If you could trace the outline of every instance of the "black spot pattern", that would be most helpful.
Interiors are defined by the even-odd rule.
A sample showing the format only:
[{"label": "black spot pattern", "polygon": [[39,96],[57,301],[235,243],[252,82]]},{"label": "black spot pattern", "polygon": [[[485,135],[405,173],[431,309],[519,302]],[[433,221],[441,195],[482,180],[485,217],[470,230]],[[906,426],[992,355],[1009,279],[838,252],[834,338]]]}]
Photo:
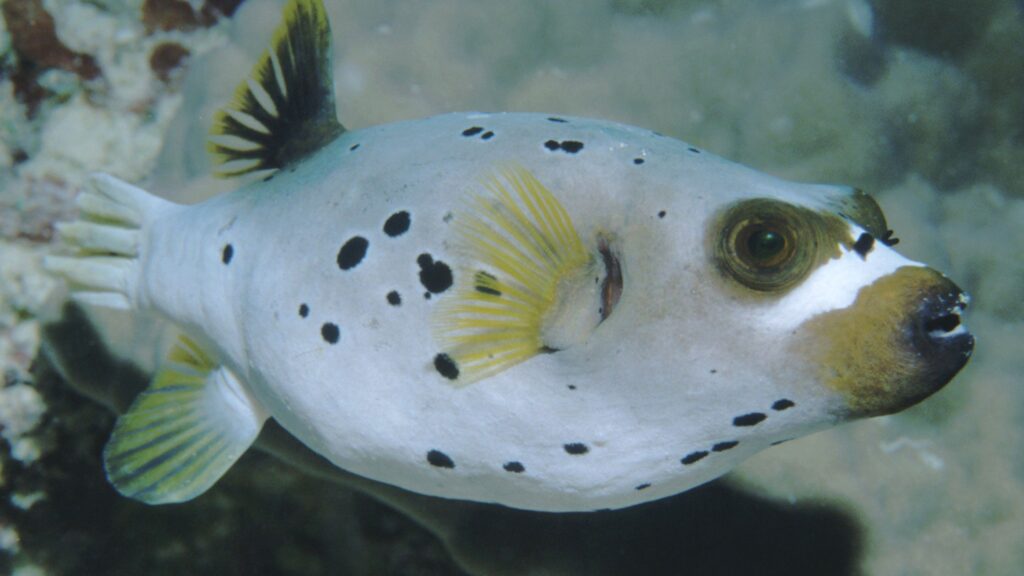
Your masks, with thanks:
[{"label": "black spot pattern", "polygon": [[391,215],[386,221],[383,226],[383,231],[390,237],[396,237],[401,235],[408,231],[411,221],[410,214],[406,211],[400,211]]},{"label": "black spot pattern", "polygon": [[659,219],[664,218],[666,215],[667,214],[665,210],[662,210],[657,213]]},{"label": "black spot pattern", "polygon": [[853,246],[853,250],[864,259],[873,248],[875,238],[870,234],[865,232],[860,235]]},{"label": "black spot pattern", "polygon": [[366,254],[369,243],[367,239],[360,236],[355,236],[346,241],[337,254],[337,264],[343,270],[348,270],[354,268],[362,261]]},{"label": "black spot pattern", "polygon": [[740,443],[737,441],[726,441],[717,443],[712,446],[712,452],[721,452],[729,450],[737,446]]},{"label": "black spot pattern", "polygon": [[652,485],[649,483],[642,483],[644,484],[637,485],[634,490],[640,491],[644,490],[650,487]]},{"label": "black spot pattern", "polygon": [[400,294],[396,291],[390,291],[386,296],[387,301],[390,305],[395,306],[399,306],[401,303],[401,298]]},{"label": "black spot pattern", "polygon": [[733,425],[739,427],[748,427],[756,425],[765,420],[767,416],[763,413],[758,412],[754,412],[735,417],[733,420]]},{"label": "black spot pattern", "polygon": [[786,399],[779,399],[772,404],[771,408],[776,411],[783,411],[796,405],[792,400]]},{"label": "black spot pattern", "polygon": [[471,137],[481,133],[484,129],[478,126],[473,126],[462,131],[461,135],[465,137]]},{"label": "black spot pattern", "polygon": [[570,140],[561,141],[561,142],[554,140],[549,140],[544,143],[544,147],[550,151],[556,151],[560,150],[570,154],[575,154],[584,148],[584,144],[582,142]]},{"label": "black spot pattern", "polygon": [[304,318],[308,317],[309,313],[309,308],[307,304],[303,303],[304,304],[300,304],[298,311],[300,317]]},{"label": "black spot pattern", "polygon": [[335,344],[339,341],[340,335],[340,328],[335,324],[329,322],[323,324],[321,328],[321,335],[325,341],[331,344]]},{"label": "black spot pattern", "polygon": [[509,472],[516,473],[522,473],[526,470],[524,466],[521,462],[515,461],[511,461],[503,464],[503,469]]},{"label": "black spot pattern", "polygon": [[452,358],[447,354],[443,353],[438,353],[434,359],[434,367],[441,375],[448,379],[453,380],[457,379],[459,372],[458,367]]},{"label": "black spot pattern", "polygon": [[890,247],[894,246],[898,244],[900,240],[893,236],[895,231],[891,230],[887,230],[879,239],[880,242],[885,245]]},{"label": "black spot pattern", "polygon": [[688,150],[690,152],[694,154],[699,154],[702,152],[698,149],[693,147],[689,147]]},{"label": "black spot pattern", "polygon": [[479,292],[490,295],[499,297],[503,294],[500,291],[486,286],[478,285],[474,288]]},{"label": "black spot pattern", "polygon": [[547,120],[554,123],[568,123],[568,120],[563,119],[558,117],[548,117]]},{"label": "black spot pattern", "polygon": [[481,139],[486,141],[490,139],[494,136],[494,132],[490,131],[487,131],[481,135]]},{"label": "black spot pattern", "polygon": [[633,163],[636,165],[640,165],[644,164],[645,160],[642,158],[634,158]]},{"label": "black spot pattern", "polygon": [[481,293],[499,297],[503,294],[500,291],[486,284],[496,281],[495,276],[484,271],[479,271],[474,275],[475,283],[475,289]]},{"label": "black spot pattern", "polygon": [[433,450],[428,451],[426,458],[428,463],[435,467],[451,469],[455,467],[454,461],[447,455],[441,451],[431,449]]},{"label": "black spot pattern", "polygon": [[452,286],[453,278],[450,267],[442,261],[435,261],[430,254],[424,253],[417,258],[417,262],[420,267],[419,277],[422,284],[430,293],[439,293],[443,292]]},{"label": "black spot pattern", "polygon": [[229,264],[233,257],[234,250],[232,244],[226,244],[222,250],[222,261],[225,265]]},{"label": "black spot pattern", "polygon": [[587,453],[590,449],[583,443],[575,442],[573,443],[568,443],[563,445],[564,450],[571,455],[582,455]]},{"label": "black spot pattern", "polygon": [[349,151],[353,151],[357,150],[360,146],[360,144],[356,143],[358,144],[352,144],[354,145],[350,146]]},{"label": "black spot pattern", "polygon": [[569,390],[576,390],[577,388],[577,386],[575,385],[569,385],[567,386]]},{"label": "black spot pattern", "polygon": [[706,457],[709,453],[703,450],[698,450],[700,451],[695,451],[688,454],[681,459],[681,463],[684,465],[690,465]]}]

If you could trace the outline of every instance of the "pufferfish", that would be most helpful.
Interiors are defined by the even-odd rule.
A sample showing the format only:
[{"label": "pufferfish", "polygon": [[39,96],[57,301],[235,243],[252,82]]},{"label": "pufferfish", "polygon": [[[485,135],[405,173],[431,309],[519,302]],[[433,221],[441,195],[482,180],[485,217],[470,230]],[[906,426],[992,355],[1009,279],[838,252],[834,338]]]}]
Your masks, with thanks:
[{"label": "pufferfish", "polygon": [[349,131],[335,117],[328,18],[320,0],[291,0],[270,46],[214,121],[210,145],[223,176],[248,178],[239,189],[190,207],[171,203],[109,175],[97,175],[78,199],[81,220],[60,226],[61,236],[77,252],[48,259],[48,267],[68,278],[78,299],[101,306],[159,312],[183,330],[150,384],[118,420],[103,455],[107,477],[121,494],[151,504],[187,501],[208,490],[253,443],[268,417],[339,468],[423,494],[547,511],[580,511],[625,507],[679,493],[719,476],[763,448],[846,421],[903,410],[942,388],[966,363],[975,345],[961,318],[969,298],[945,276],[892,250],[896,241],[874,199],[856,189],[781,181],[656,132],[606,121],[528,113],[458,113]]}]

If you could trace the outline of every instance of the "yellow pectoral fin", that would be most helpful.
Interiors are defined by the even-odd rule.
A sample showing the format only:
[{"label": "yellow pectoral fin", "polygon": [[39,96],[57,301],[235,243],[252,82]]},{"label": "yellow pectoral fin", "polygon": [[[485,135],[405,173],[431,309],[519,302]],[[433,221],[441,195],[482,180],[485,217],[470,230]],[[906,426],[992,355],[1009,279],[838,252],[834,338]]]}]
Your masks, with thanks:
[{"label": "yellow pectoral fin", "polygon": [[459,244],[475,268],[461,274],[455,293],[440,304],[435,320],[436,333],[445,350],[438,358],[445,370],[438,369],[456,384],[465,385],[494,374],[550,349],[544,338],[545,326],[566,292],[566,283],[580,276],[593,264],[594,258],[587,251],[566,210],[553,194],[526,169],[516,166],[503,169],[484,181],[484,193],[471,197],[465,210],[456,214],[455,226]]}]

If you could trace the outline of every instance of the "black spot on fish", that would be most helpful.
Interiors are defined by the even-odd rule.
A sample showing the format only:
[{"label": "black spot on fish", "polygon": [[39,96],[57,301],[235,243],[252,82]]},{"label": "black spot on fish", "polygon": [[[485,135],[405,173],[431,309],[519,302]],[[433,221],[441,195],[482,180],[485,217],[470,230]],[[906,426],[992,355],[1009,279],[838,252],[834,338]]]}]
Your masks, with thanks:
[{"label": "black spot on fish", "polygon": [[521,473],[525,471],[525,468],[523,464],[517,461],[511,461],[503,464],[503,469],[509,472],[516,473]]},{"label": "black spot on fish", "polygon": [[634,157],[633,162],[635,165],[641,165],[645,163],[645,160],[642,158],[635,158]]},{"label": "black spot on fish", "polygon": [[425,300],[430,300],[431,298],[431,293],[429,292],[424,292],[424,294],[423,295]]},{"label": "black spot on fish", "polygon": [[555,151],[559,149],[560,145],[558,141],[553,140],[549,140],[544,143],[544,147],[551,151]]},{"label": "black spot on fish", "polygon": [[558,123],[568,123],[568,120],[562,119],[564,118],[554,117],[548,117],[547,120],[551,122]]},{"label": "black spot on fish", "polygon": [[494,136],[494,132],[490,131],[487,131],[481,135],[481,139],[486,141],[490,139]]},{"label": "black spot on fish", "polygon": [[229,264],[232,259],[234,250],[232,244],[227,244],[223,247],[222,254],[222,261],[225,265]]},{"label": "black spot on fish", "polygon": [[864,259],[873,248],[875,238],[870,234],[865,232],[860,235],[853,246],[853,250]]},{"label": "black spot on fish", "polygon": [[776,401],[772,404],[771,408],[776,411],[782,411],[795,406],[794,402],[788,399],[781,399]]},{"label": "black spot on fish", "polygon": [[323,324],[321,328],[321,335],[325,341],[331,344],[335,344],[339,341],[340,335],[340,328],[335,324],[327,322]]},{"label": "black spot on fish", "polygon": [[348,270],[358,265],[366,255],[368,244],[368,240],[360,236],[355,236],[346,241],[337,254],[337,264],[343,270]]},{"label": "black spot on fish", "polygon": [[354,145],[350,146],[349,151],[353,151],[357,150],[360,146],[360,144],[358,143],[356,144],[352,144]]},{"label": "black spot on fish", "polygon": [[681,463],[684,465],[689,465],[695,463],[700,460],[707,456],[709,453],[706,451],[700,450],[702,451],[695,451],[688,454],[681,459]]},{"label": "black spot on fish", "polygon": [[427,454],[427,462],[435,467],[451,469],[455,467],[454,461],[446,454],[438,450],[430,450]]},{"label": "black spot on fish", "polygon": [[733,448],[740,443],[737,441],[726,441],[717,443],[712,446],[712,452],[721,452],[726,451]]},{"label": "black spot on fish", "polygon": [[577,141],[561,141],[561,149],[568,153],[573,154],[577,153],[584,148],[584,143]]},{"label": "black spot on fish", "polygon": [[410,215],[407,211],[400,211],[391,215],[386,221],[383,227],[383,231],[390,237],[396,237],[402,235],[409,229],[411,220]]},{"label": "black spot on fish", "polygon": [[885,245],[891,247],[896,245],[899,243],[899,239],[893,236],[895,232],[892,230],[887,230],[879,239],[880,242]]},{"label": "black spot on fish", "polygon": [[441,375],[448,379],[453,380],[457,379],[459,372],[458,366],[448,354],[440,353],[434,357],[434,367]]},{"label": "black spot on fish", "polygon": [[649,483],[642,483],[644,484],[637,485],[634,490],[640,491],[644,490],[650,487],[652,485]]},{"label": "black spot on fish", "polygon": [[694,154],[700,154],[701,152],[700,150],[694,147],[690,147],[689,146],[688,151]]},{"label": "black spot on fish", "polygon": [[475,126],[470,128],[465,129],[461,134],[465,137],[470,137],[480,133],[483,131],[483,127]]},{"label": "black spot on fish", "polygon": [[585,444],[577,442],[573,443],[568,443],[563,445],[564,450],[571,455],[582,455],[587,453],[589,449]]},{"label": "black spot on fish", "polygon": [[756,425],[765,420],[767,416],[763,413],[758,412],[754,412],[735,417],[733,420],[733,425],[739,427],[748,427]]},{"label": "black spot on fish", "polygon": [[434,261],[431,255],[424,253],[417,258],[417,262],[420,267],[419,277],[422,284],[430,293],[439,293],[443,292],[452,286],[453,281],[452,272],[449,266],[442,261]]},{"label": "black spot on fish", "polygon": [[577,388],[577,386],[575,385],[571,385],[571,384],[566,387],[570,390],[576,390]]},{"label": "black spot on fish", "polygon": [[309,313],[309,308],[307,304],[303,303],[304,304],[300,304],[298,311],[300,317],[304,318],[308,317]]},{"label": "black spot on fish", "polygon": [[390,305],[395,306],[399,306],[401,303],[401,299],[400,294],[396,291],[390,291],[386,296],[387,301]]},{"label": "black spot on fish", "polygon": [[503,293],[489,285],[496,282],[495,276],[484,271],[479,271],[474,275],[475,283],[475,289],[481,293],[493,296],[500,297]]},{"label": "black spot on fish", "polygon": [[665,210],[662,210],[657,213],[659,219],[664,218],[666,215],[667,214]]}]

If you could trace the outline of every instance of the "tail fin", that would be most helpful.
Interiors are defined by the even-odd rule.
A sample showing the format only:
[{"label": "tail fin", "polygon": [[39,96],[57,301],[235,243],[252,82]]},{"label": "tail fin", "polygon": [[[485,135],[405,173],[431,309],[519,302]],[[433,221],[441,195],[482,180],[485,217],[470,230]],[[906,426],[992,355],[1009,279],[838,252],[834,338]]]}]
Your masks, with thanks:
[{"label": "tail fin", "polygon": [[91,176],[86,189],[77,198],[80,216],[78,221],[58,224],[57,230],[65,244],[75,249],[76,253],[71,256],[48,256],[45,261],[46,268],[66,278],[71,284],[74,299],[87,303],[114,308],[130,308],[133,302],[139,269],[138,261],[143,229],[163,210],[173,204],[105,173]]}]

